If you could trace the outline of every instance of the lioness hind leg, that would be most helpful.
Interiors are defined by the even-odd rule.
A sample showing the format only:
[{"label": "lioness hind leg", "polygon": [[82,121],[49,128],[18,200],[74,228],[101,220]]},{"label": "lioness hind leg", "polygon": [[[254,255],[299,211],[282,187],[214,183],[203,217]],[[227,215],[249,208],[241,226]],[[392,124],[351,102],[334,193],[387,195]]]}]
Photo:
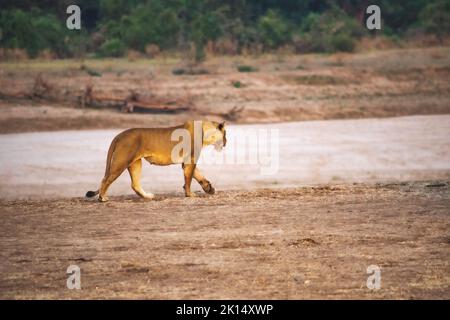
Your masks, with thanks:
[{"label": "lioness hind leg", "polygon": [[113,161],[110,166],[109,175],[104,177],[102,181],[101,186],[99,190],[99,201],[101,202],[105,202],[109,199],[106,197],[106,193],[109,187],[122,173],[127,167],[127,163],[125,162],[115,162]]},{"label": "lioness hind leg", "polygon": [[215,192],[214,186],[213,188],[211,184],[203,175],[202,175],[197,167],[196,167],[193,174],[194,179],[198,182],[204,191],[206,193],[210,194],[214,194]]},{"label": "lioness hind leg", "polygon": [[99,192],[99,200],[100,202],[104,202],[108,201],[108,198],[106,197],[106,193],[109,187],[120,175],[123,171],[123,170],[119,172],[117,171],[115,172],[110,174],[108,177],[104,177],[102,181],[101,186]]},{"label": "lioness hind leg", "polygon": [[151,199],[155,196],[151,193],[146,193],[142,188],[140,183],[140,179],[142,170],[142,160],[140,159],[135,161],[128,167],[128,169],[132,184],[132,188],[136,193],[137,194],[143,198],[147,199]]}]

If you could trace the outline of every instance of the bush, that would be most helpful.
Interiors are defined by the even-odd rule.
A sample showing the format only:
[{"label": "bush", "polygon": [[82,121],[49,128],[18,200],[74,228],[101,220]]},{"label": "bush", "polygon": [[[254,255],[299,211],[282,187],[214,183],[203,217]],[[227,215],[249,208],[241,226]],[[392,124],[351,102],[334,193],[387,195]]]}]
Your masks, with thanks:
[{"label": "bush", "polygon": [[42,51],[47,49],[55,53],[59,56],[65,56],[67,52],[64,39],[67,34],[66,29],[54,15],[48,14],[36,9],[28,11],[23,11],[19,9],[2,10],[0,13],[0,29],[1,33],[0,42],[0,47],[9,48],[16,48],[25,49],[30,57],[36,57]]},{"label": "bush", "polygon": [[429,3],[433,3],[437,0],[389,0],[382,0],[378,3],[381,9],[383,22],[382,29],[383,33],[389,36],[396,34],[402,34],[410,28],[417,24],[420,11]]},{"label": "bush", "polygon": [[91,53],[94,49],[99,50],[100,46],[92,47],[91,43],[92,43],[91,39],[87,33],[83,30],[80,32],[76,32],[72,33],[64,39],[64,43],[68,52],[68,56],[75,57],[85,57],[86,53],[90,51]]},{"label": "bush", "polygon": [[446,0],[437,0],[439,1],[429,3],[421,12],[419,16],[420,18],[420,23],[426,32],[434,34],[442,41],[442,38],[445,36],[450,35],[450,1]]},{"label": "bush", "polygon": [[287,23],[283,19],[276,11],[272,10],[268,10],[266,14],[259,19],[258,24],[258,30],[260,34],[261,40],[265,46],[272,49],[279,46],[284,43],[290,39],[289,29]]},{"label": "bush", "polygon": [[355,19],[350,17],[344,12],[336,7],[321,14],[311,13],[304,19],[299,31],[294,38],[294,43],[297,52],[331,52],[342,51],[349,52],[353,51],[356,45],[356,39],[361,38],[364,34],[363,30]]},{"label": "bush", "polygon": [[263,46],[260,42],[260,35],[259,31],[256,26],[249,25],[245,26],[240,19],[236,19],[238,20],[233,25],[230,31],[232,37],[236,42],[237,50],[235,51],[242,53],[246,51],[248,52],[257,53],[258,49],[255,50],[255,46]]},{"label": "bush", "polygon": [[209,74],[209,71],[206,69],[202,68],[198,68],[191,66],[189,66],[185,68],[176,68],[172,70],[172,74],[175,75],[200,75]]},{"label": "bush", "polygon": [[172,70],[172,74],[175,75],[184,75],[186,72],[187,71],[183,68],[176,68]]},{"label": "bush", "polygon": [[286,76],[283,78],[287,81],[300,85],[321,86],[332,85],[344,85],[357,83],[355,81],[343,78],[333,76],[316,74],[300,76]]},{"label": "bush", "polygon": [[331,38],[331,42],[332,48],[333,51],[352,52],[354,51],[356,45],[356,41],[353,38],[346,34],[339,34]]},{"label": "bush", "polygon": [[101,77],[102,75],[101,73],[96,70],[93,69],[83,64],[80,66],[80,70],[84,71],[89,75],[95,77]]},{"label": "bush", "polygon": [[254,72],[258,71],[258,69],[252,66],[246,65],[238,65],[237,68],[238,71],[241,72]]},{"label": "bush", "polygon": [[100,48],[99,55],[103,57],[120,57],[124,55],[126,48],[125,44],[120,40],[116,38],[112,38],[114,39],[107,40]]},{"label": "bush", "polygon": [[168,8],[165,8],[165,2],[155,0],[137,5],[127,14],[123,14],[117,19],[105,20],[103,26],[108,39],[121,39],[128,49],[133,49],[144,53],[146,47],[149,43],[154,44],[163,49],[176,46],[177,37],[180,27],[180,22],[177,18],[176,12]]},{"label": "bush", "polygon": [[232,81],[232,83],[231,83],[234,88],[243,88],[245,85],[240,81]]}]

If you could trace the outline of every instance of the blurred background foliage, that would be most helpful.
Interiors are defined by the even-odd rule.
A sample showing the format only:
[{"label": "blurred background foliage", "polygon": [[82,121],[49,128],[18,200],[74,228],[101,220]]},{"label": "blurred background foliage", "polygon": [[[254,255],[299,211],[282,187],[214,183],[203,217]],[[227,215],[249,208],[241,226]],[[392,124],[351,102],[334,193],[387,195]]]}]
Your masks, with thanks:
[{"label": "blurred background foliage", "polygon": [[[45,55],[62,58],[89,55],[103,57],[119,57],[131,52],[153,56],[161,51],[191,52],[197,62],[205,58],[205,49],[220,54],[239,54],[268,52],[285,48],[295,53],[353,51],[358,41],[364,37],[384,36],[400,39],[417,35],[432,35],[441,41],[450,34],[450,0],[381,0],[377,2],[382,12],[382,30],[374,32],[365,29],[365,10],[372,2],[364,0],[227,0],[63,0],[59,1],[43,0],[0,0],[0,47],[4,49],[20,49],[30,57]],[[69,30],[65,27],[66,9],[69,4],[78,4],[82,12],[82,31]]]}]

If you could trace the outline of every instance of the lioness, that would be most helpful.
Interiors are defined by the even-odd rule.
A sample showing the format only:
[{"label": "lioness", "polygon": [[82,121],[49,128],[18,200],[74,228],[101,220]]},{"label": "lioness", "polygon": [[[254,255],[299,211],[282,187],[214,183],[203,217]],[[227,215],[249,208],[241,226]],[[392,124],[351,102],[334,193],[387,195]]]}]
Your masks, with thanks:
[{"label": "lioness", "polygon": [[143,190],[140,184],[141,171],[143,158],[152,164],[159,165],[182,164],[185,182],[184,187],[186,197],[192,197],[196,195],[190,191],[192,177],[198,182],[206,193],[214,194],[215,190],[209,181],[202,176],[196,165],[202,147],[213,144],[219,152],[226,144],[226,136],[225,123],[219,123],[212,121],[188,121],[182,125],[168,128],[141,128],[129,129],[118,134],[113,140],[108,151],[105,174],[98,191],[87,191],[86,197],[92,197],[98,194],[101,202],[107,201],[106,193],[109,187],[121,174],[126,168],[130,173],[132,189],[140,196],[149,200],[155,196]]}]

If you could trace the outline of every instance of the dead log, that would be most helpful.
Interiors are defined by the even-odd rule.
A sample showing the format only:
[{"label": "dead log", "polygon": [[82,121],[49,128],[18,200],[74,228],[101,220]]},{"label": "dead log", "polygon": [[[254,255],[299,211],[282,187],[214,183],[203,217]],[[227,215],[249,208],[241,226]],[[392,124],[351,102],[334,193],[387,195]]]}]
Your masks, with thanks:
[{"label": "dead log", "polygon": [[190,110],[192,106],[192,102],[188,99],[164,99],[153,97],[143,97],[132,90],[126,98],[96,93],[91,87],[87,87],[82,100],[85,105],[98,108],[116,108],[126,113],[131,113],[135,112],[144,113],[175,113]]},{"label": "dead log", "polygon": [[0,97],[4,99],[8,97],[14,99],[39,99],[53,102],[70,103],[81,105],[83,107],[106,108],[116,109],[128,113],[136,112],[143,113],[177,113],[192,110],[193,106],[192,99],[188,96],[180,98],[163,98],[152,96],[143,96],[133,90],[126,96],[117,96],[95,91],[92,83],[87,83],[84,89],[76,91],[70,91],[67,89],[54,87],[40,74],[35,78],[31,92],[8,93],[0,92]]},{"label": "dead log", "polygon": [[191,106],[190,102],[182,101],[184,100],[164,101],[166,102],[158,101],[144,101],[126,101],[125,112],[153,113],[176,113],[190,110]]},{"label": "dead log", "polygon": [[228,121],[234,122],[239,120],[241,117],[242,112],[244,111],[245,107],[240,107],[234,106],[231,110],[225,113],[222,113],[220,114],[222,118]]}]

